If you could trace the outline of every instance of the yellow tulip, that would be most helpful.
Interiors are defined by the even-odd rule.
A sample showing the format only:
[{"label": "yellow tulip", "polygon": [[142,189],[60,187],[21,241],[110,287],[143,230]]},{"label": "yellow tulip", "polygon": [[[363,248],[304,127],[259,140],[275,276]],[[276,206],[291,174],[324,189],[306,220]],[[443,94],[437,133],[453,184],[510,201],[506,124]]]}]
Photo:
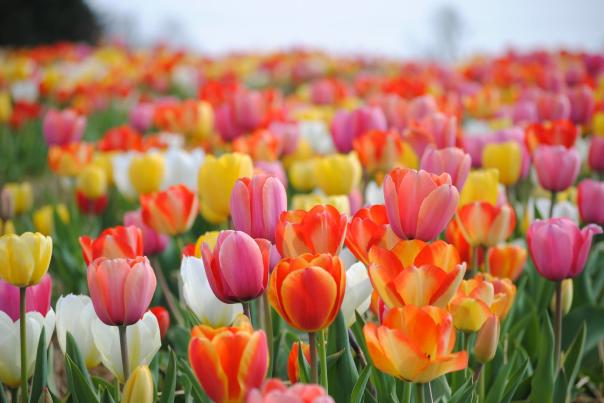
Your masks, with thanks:
[{"label": "yellow tulip", "polygon": [[30,182],[23,182],[21,183],[9,183],[5,184],[5,188],[10,196],[12,205],[13,212],[16,214],[24,213],[31,209],[33,202],[33,191]]},{"label": "yellow tulip", "polygon": [[7,91],[0,91],[0,123],[7,122],[10,118],[12,114],[12,108],[10,96]]},{"label": "yellow tulip", "polygon": [[403,143],[403,151],[400,158],[400,162],[402,166],[407,167],[413,169],[418,169],[419,165],[419,159],[416,152],[408,142],[404,141]]},{"label": "yellow tulip", "polygon": [[212,135],[214,127],[214,114],[212,106],[208,102],[200,101],[197,105],[197,117],[196,126],[194,131],[192,135],[195,140],[201,140],[209,138]]},{"label": "yellow tulip", "polygon": [[97,152],[93,157],[92,164],[100,168],[104,171],[106,178],[108,186],[109,185],[113,184],[113,174],[112,161],[114,153],[106,152]]},{"label": "yellow tulip", "polygon": [[300,138],[297,143],[296,150],[295,148],[294,152],[283,157],[282,161],[285,169],[289,170],[292,164],[302,161],[308,161],[314,157],[314,152],[312,147],[309,141],[304,138]]},{"label": "yellow tulip", "polygon": [[312,190],[316,186],[315,173],[315,160],[306,160],[304,161],[297,161],[291,164],[288,172],[290,181],[292,186],[296,189],[300,191],[308,191]]},{"label": "yellow tulip", "polygon": [[594,135],[603,136],[604,136],[604,112],[597,112],[593,115],[591,124]]},{"label": "yellow tulip", "polygon": [[35,227],[37,231],[45,235],[51,235],[54,231],[54,211],[56,211],[60,219],[65,223],[69,223],[69,212],[64,204],[59,204],[55,206],[47,205],[42,207],[34,212],[32,219]]},{"label": "yellow tulip", "polygon": [[292,197],[292,210],[303,210],[307,211],[318,205],[331,205],[337,209],[342,214],[350,215],[350,203],[347,195],[339,195],[325,196],[318,194],[299,194]]},{"label": "yellow tulip", "polygon": [[106,194],[107,190],[107,178],[104,170],[96,165],[90,164],[84,168],[84,170],[79,174],[77,182],[77,188],[89,199],[96,199]]},{"label": "yellow tulip", "polygon": [[316,181],[319,188],[328,195],[347,195],[358,186],[361,178],[362,170],[359,160],[355,151],[348,154],[335,154],[319,158],[315,162],[315,170],[314,172]]},{"label": "yellow tulip", "polygon": [[130,375],[124,387],[121,403],[152,403],[155,399],[153,378],[150,369],[145,365],[141,365],[134,370]]},{"label": "yellow tulip", "polygon": [[460,207],[468,203],[476,201],[486,201],[494,205],[496,205],[498,193],[499,171],[495,169],[483,169],[470,172],[461,193],[459,205]]},{"label": "yellow tulip", "polygon": [[0,238],[0,278],[9,283],[18,287],[25,287],[37,284],[48,270],[52,254],[52,239],[39,233],[27,232],[19,236],[14,234],[4,235]]},{"label": "yellow tulip", "polygon": [[247,155],[238,153],[227,153],[217,158],[211,155],[206,156],[205,160],[199,170],[198,183],[201,211],[202,216],[208,221],[215,224],[223,222],[227,219],[230,213],[230,200],[231,192],[237,180],[242,177],[251,177],[253,173],[253,166],[251,158]]},{"label": "yellow tulip", "polygon": [[486,145],[482,154],[482,166],[487,169],[490,168],[497,169],[499,173],[499,180],[502,184],[507,186],[512,185],[517,182],[521,174],[522,160],[522,154],[519,144],[513,141],[501,143],[491,143]]},{"label": "yellow tulip", "polygon": [[136,192],[140,194],[148,194],[159,190],[164,176],[165,168],[165,164],[163,156],[158,153],[150,153],[133,157],[128,170],[129,178]]},{"label": "yellow tulip", "polygon": [[218,236],[220,232],[218,231],[207,231],[197,239],[195,246],[195,257],[202,258],[201,250],[204,243],[207,243],[210,249],[213,250],[216,244]]},{"label": "yellow tulip", "polygon": [[16,233],[14,225],[12,221],[13,220],[8,220],[4,221],[0,218],[0,235],[5,235],[14,234]]}]

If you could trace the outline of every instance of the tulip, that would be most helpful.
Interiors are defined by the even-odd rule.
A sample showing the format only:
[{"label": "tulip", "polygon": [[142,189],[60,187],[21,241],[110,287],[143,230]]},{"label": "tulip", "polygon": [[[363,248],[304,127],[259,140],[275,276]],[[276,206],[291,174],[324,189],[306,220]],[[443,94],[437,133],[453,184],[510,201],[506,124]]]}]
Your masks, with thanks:
[{"label": "tulip", "polygon": [[181,262],[180,273],[183,284],[182,291],[185,303],[193,312],[201,324],[213,327],[217,327],[230,326],[238,315],[242,313],[243,309],[241,304],[228,304],[223,302],[215,296],[208,280],[207,271],[204,267],[203,260],[196,257],[184,257]]},{"label": "tulip", "polygon": [[449,174],[453,185],[461,192],[470,171],[471,161],[471,157],[462,150],[458,148],[452,147],[441,149],[436,149],[433,147],[428,147],[422,157],[420,165],[421,169],[436,175],[444,173]]},{"label": "tulip", "polygon": [[499,339],[500,329],[500,322],[496,315],[491,315],[485,322],[477,334],[476,341],[474,345],[474,355],[481,364],[485,364],[493,359],[495,356]]},{"label": "tulip", "polygon": [[11,209],[14,214],[20,214],[24,213],[28,211],[32,208],[33,204],[33,192],[31,184],[28,182],[15,183],[13,182],[11,183],[6,183],[3,188],[3,192],[5,188],[10,199]]},{"label": "tulip", "polygon": [[509,186],[517,182],[520,177],[522,164],[522,155],[520,146],[515,141],[510,141],[497,144],[493,143],[486,145],[483,150],[482,161],[483,167],[487,169],[491,168],[499,170],[499,179],[502,184]]},{"label": "tulip", "polygon": [[220,233],[216,245],[212,251],[206,243],[202,248],[202,255],[209,283],[215,295],[222,301],[226,303],[244,302],[249,301],[261,295],[267,287],[269,271],[270,242],[264,239],[254,239],[245,233],[240,231],[227,230]]},{"label": "tulip", "polygon": [[600,173],[604,173],[604,137],[598,136],[592,136],[590,143],[589,149],[588,160],[589,166],[591,170]]},{"label": "tulip", "polygon": [[52,172],[60,176],[68,176],[72,177],[78,175],[82,170],[86,166],[91,162],[94,150],[91,144],[81,143],[71,143],[71,144],[60,146],[51,146],[48,152],[48,163]]},{"label": "tulip", "polygon": [[39,283],[48,270],[52,253],[52,239],[39,233],[27,232],[21,235],[4,235],[0,237],[0,279],[18,287],[27,287]]},{"label": "tulip", "polygon": [[[129,353],[127,359],[127,364],[129,368],[136,368],[141,365],[149,365],[155,355],[159,350],[161,346],[160,330],[158,322],[155,316],[150,312],[145,312],[141,319],[127,327],[126,331],[127,349]],[[103,366],[117,378],[120,382],[124,382],[126,379],[123,368],[120,344],[120,338],[117,326],[109,326],[105,324],[100,320],[96,320],[92,322],[92,333],[94,344],[99,352]]]},{"label": "tulip", "polygon": [[165,175],[165,161],[162,155],[158,153],[148,153],[150,154],[135,155],[132,159],[128,168],[128,175],[135,191],[140,195],[144,195],[158,191]]},{"label": "tulip", "polygon": [[112,128],[105,132],[101,140],[98,141],[97,146],[98,150],[107,152],[110,151],[119,151],[123,152],[132,151],[142,151],[142,143],[143,139],[141,134],[132,128],[126,125],[116,127]]},{"label": "tulip", "polygon": [[515,280],[520,276],[526,262],[527,254],[526,248],[516,245],[508,244],[506,245],[499,245],[489,248],[487,255],[489,273],[495,277],[504,278]]},{"label": "tulip", "polygon": [[170,326],[170,317],[169,313],[167,309],[161,306],[150,307],[149,311],[154,314],[158,322],[160,330],[160,338],[163,340]]},{"label": "tulip", "polygon": [[[40,283],[26,288],[26,312],[40,312],[44,317],[50,308],[50,300],[52,288],[52,281],[49,275],[45,274]],[[0,279],[0,310],[6,314],[14,321],[18,321],[20,316],[19,295],[19,288]]]},{"label": "tulip", "polygon": [[584,84],[574,88],[569,92],[568,97],[570,104],[570,118],[576,125],[584,125],[590,122],[594,112],[595,108],[594,92],[588,85]]},{"label": "tulip", "polygon": [[264,331],[254,331],[249,321],[245,318],[239,320],[233,327],[214,329],[201,325],[193,328],[189,345],[189,361],[194,372],[203,389],[210,398],[217,403],[242,401],[246,395],[251,389],[260,387],[268,370],[268,345]]},{"label": "tulip", "polygon": [[468,356],[466,351],[452,353],[455,343],[455,332],[451,315],[443,309],[431,306],[418,307],[410,305],[399,308],[393,308],[386,313],[381,325],[367,323],[363,330],[370,356],[376,368],[392,376],[406,381],[422,383],[429,382],[445,374],[466,368],[468,364]]},{"label": "tulip", "polygon": [[287,188],[288,182],[287,175],[284,170],[282,162],[278,160],[279,161],[256,161],[254,165],[254,170],[255,174],[260,175],[265,175],[275,177],[282,183],[285,188]]},{"label": "tulip", "polygon": [[137,130],[141,132],[147,131],[151,126],[153,122],[154,109],[154,105],[150,103],[141,102],[133,106],[130,110],[128,115],[129,119],[129,123]]},{"label": "tulip", "polygon": [[377,204],[359,210],[352,218],[348,226],[345,239],[346,245],[354,255],[358,259],[367,266],[369,263],[368,255],[371,248],[375,245],[379,245],[388,249],[394,246],[399,239],[394,233],[388,223],[386,209],[384,205]]},{"label": "tulip", "polygon": [[201,149],[196,149],[188,152],[175,148],[170,148],[164,155],[165,167],[165,171],[161,185],[161,189],[165,189],[172,186],[182,184],[196,193],[198,182],[195,174],[191,174],[198,172],[199,168],[203,162],[205,155]]},{"label": "tulip", "polygon": [[351,209],[351,204],[349,196],[345,195],[326,196],[319,193],[313,193],[309,194],[296,194],[291,199],[291,210],[303,210],[308,211],[318,205],[330,205],[337,209],[339,213],[346,215],[350,215]]},{"label": "tulip", "polygon": [[215,121],[216,129],[224,141],[231,141],[240,136],[244,133],[259,128],[263,120],[269,106],[262,92],[252,91],[239,88],[229,97],[229,99],[215,110]]},{"label": "tulip", "polygon": [[300,131],[298,122],[293,122],[273,121],[268,125],[268,130],[277,136],[280,140],[283,145],[283,154],[288,155],[294,153],[299,143]]},{"label": "tulip", "polygon": [[410,142],[417,155],[421,156],[430,144],[438,148],[454,147],[457,134],[457,118],[453,116],[448,116],[438,111],[426,116],[419,120],[412,120],[406,129],[404,137]]},{"label": "tulip", "polygon": [[462,207],[458,212],[456,219],[465,238],[470,245],[474,247],[479,246],[494,246],[504,241],[512,235],[516,222],[516,217],[513,208],[507,205],[498,207],[486,202],[473,202]]},{"label": "tulip", "polygon": [[349,267],[346,271],[346,288],[341,308],[344,319],[347,326],[351,327],[356,320],[356,313],[363,315],[368,309],[370,305],[373,288],[365,266],[361,262],[357,262]]},{"label": "tulip", "polygon": [[252,178],[242,178],[237,180],[233,189],[231,197],[230,206],[234,229],[245,232],[253,238],[263,238],[275,243],[275,229],[281,213],[287,210],[287,197],[285,189],[281,182],[277,178],[263,175],[257,175]]},{"label": "tulip", "polygon": [[328,395],[322,386],[315,384],[303,384],[301,383],[288,387],[279,379],[274,378],[268,380],[263,384],[261,389],[253,389],[248,395],[246,399],[246,403],[263,403],[294,402],[331,403],[335,403],[334,399]]},{"label": "tulip", "polygon": [[459,206],[463,206],[474,201],[484,201],[492,204],[496,204],[498,196],[499,171],[495,169],[483,169],[471,171],[460,195]]},{"label": "tulip", "polygon": [[[445,173],[439,176],[423,171],[417,171],[404,168],[396,168],[387,175],[384,182],[384,196],[388,219],[394,233],[402,239],[420,239],[426,241],[436,238],[453,216],[459,199],[459,194],[456,188],[452,185],[450,176]],[[432,213],[439,210],[439,214]]]},{"label": "tulip", "polygon": [[67,348],[66,337],[68,331],[74,339],[87,368],[95,368],[100,362],[100,355],[94,343],[92,331],[92,323],[98,319],[91,300],[87,295],[70,295],[60,297],[56,304],[56,329],[58,342],[63,354],[67,354]]},{"label": "tulip", "polygon": [[[453,219],[446,228],[445,235],[445,240],[451,244],[458,251],[461,263],[462,261],[469,265],[475,263],[477,267],[481,266],[485,257],[483,248],[472,248],[466,239],[457,220]],[[474,253],[478,253],[476,257],[477,261],[473,261]]]},{"label": "tulip", "polygon": [[54,220],[54,215],[56,214],[63,224],[67,224],[70,220],[69,213],[66,206],[63,204],[59,204],[55,205],[45,205],[34,212],[32,218],[36,230],[45,235],[49,235],[53,234],[55,225]]},{"label": "tulip", "polygon": [[[22,380],[21,358],[19,352],[21,348],[20,328],[21,320],[14,321],[4,312],[0,310],[0,333],[2,336],[0,339],[0,383],[4,384],[12,388],[17,388]],[[47,313],[34,312],[30,312],[25,315],[26,337],[25,349],[26,353],[26,366],[25,373],[26,379],[32,376],[35,366],[37,348],[39,341],[42,328],[44,328],[46,337],[45,346],[47,349],[50,344],[55,325],[55,315],[53,310],[49,309]]]},{"label": "tulip", "polygon": [[300,191],[309,191],[313,189],[316,185],[315,168],[315,160],[306,160],[304,161],[297,161],[291,164],[288,173],[291,184],[294,188]]},{"label": "tulip", "polygon": [[252,160],[249,156],[237,153],[224,154],[218,158],[208,155],[205,159],[199,171],[198,180],[198,188],[200,200],[201,212],[202,216],[211,223],[220,223],[226,221],[230,213],[230,199],[233,187],[238,179],[244,177],[251,177],[253,172]]},{"label": "tulip", "polygon": [[537,220],[530,225],[527,235],[527,244],[531,258],[539,274],[552,281],[559,281],[566,278],[574,278],[582,272],[588,256],[592,241],[594,235],[602,233],[601,226],[590,224],[580,230],[577,225],[567,218],[556,218],[546,220]]},{"label": "tulip", "polygon": [[455,294],[465,274],[465,264],[457,264],[452,267],[438,267],[435,261],[425,263],[420,265],[419,253],[412,262],[406,261],[408,257],[414,255],[413,251],[421,250],[421,241],[400,241],[391,251],[375,246],[371,249],[369,257],[370,263],[368,269],[372,284],[385,304],[390,308],[408,305],[422,306],[427,305],[446,307]]},{"label": "tulip", "polygon": [[294,384],[298,382],[300,378],[299,357],[299,352],[301,348],[305,358],[308,363],[311,359],[310,352],[310,348],[309,344],[301,342],[293,342],[290,352],[288,356],[287,367],[288,378],[291,384]]},{"label": "tulip", "polygon": [[577,203],[581,219],[585,223],[593,223],[604,227],[604,182],[599,182],[589,179],[585,179],[577,187],[578,192],[577,199]]},{"label": "tulip", "polygon": [[13,109],[10,94],[6,91],[2,90],[4,91],[0,91],[0,123],[4,123],[8,122],[13,114]]},{"label": "tulip", "polygon": [[362,169],[356,153],[353,152],[348,154],[336,154],[319,158],[315,160],[315,178],[317,186],[328,195],[348,194],[359,185],[362,173]]},{"label": "tulip", "polygon": [[155,400],[155,394],[153,378],[149,366],[143,365],[136,368],[129,377],[123,389],[121,403],[153,403]]},{"label": "tulip", "polygon": [[391,171],[395,166],[402,166],[410,168],[417,168],[418,159],[415,152],[408,143],[404,142],[398,133],[391,131],[380,131],[374,130],[366,133],[354,140],[353,145],[355,151],[361,163],[369,174],[384,174]]},{"label": "tulip", "polygon": [[347,219],[345,215],[339,213],[333,206],[325,205],[317,205],[307,212],[300,210],[285,212],[281,214],[276,230],[276,245],[281,257],[295,257],[305,253],[317,254],[322,253],[339,254],[344,241],[347,223]]},{"label": "tulip", "polygon": [[541,146],[534,152],[534,163],[539,183],[541,187],[552,192],[564,191],[573,185],[578,175],[580,167],[580,159],[579,152],[575,149],[567,149],[562,146]]},{"label": "tulip", "polygon": [[183,185],[176,185],[159,192],[141,196],[140,200],[141,204],[141,212],[144,223],[156,231],[160,233],[174,236],[180,234],[187,232],[193,224],[194,220],[198,213],[198,198],[196,194]]},{"label": "tulip", "polygon": [[61,111],[50,109],[46,114],[43,120],[42,127],[45,140],[47,145],[51,146],[56,145],[60,146],[79,142],[83,135],[86,124],[86,117],[78,115],[74,110],[68,109]]},{"label": "tulip", "polygon": [[[561,295],[562,299],[561,304],[562,316],[567,315],[570,310],[572,306],[574,289],[573,291],[573,279],[565,279],[561,281]],[[551,300],[550,305],[550,310],[554,315],[556,312],[556,296],[554,295]]]},{"label": "tulip", "polygon": [[85,236],[80,237],[79,241],[82,248],[84,260],[87,265],[96,259],[102,257],[110,259],[121,258],[135,258],[143,255],[143,242],[142,233],[140,229],[134,226],[122,227],[124,226],[118,226],[106,229],[95,239]]},{"label": "tulip", "polygon": [[[314,255],[306,253],[294,258],[286,258],[279,262],[271,274],[268,292],[268,297],[271,305],[289,325],[299,330],[311,333],[321,330],[329,326],[334,320],[342,304],[346,287],[346,275],[341,261],[339,257],[326,254]],[[316,301],[322,301],[318,305]]]},{"label": "tulip", "polygon": [[232,142],[233,151],[243,154],[249,155],[255,161],[277,161],[282,152],[282,144],[280,138],[266,129],[257,129],[252,134],[239,137]]},{"label": "tulip", "polygon": [[369,131],[374,130],[384,131],[387,127],[386,119],[381,109],[374,107],[365,106],[349,112],[342,110],[336,112],[331,125],[331,130],[333,141],[338,151],[342,153],[347,153],[351,151],[353,147],[353,143],[354,139]]},{"label": "tulip", "polygon": [[562,145],[568,148],[573,147],[579,134],[579,129],[568,120],[558,120],[556,121],[531,124],[525,129],[526,137],[526,141],[530,151],[534,151],[539,145]]},{"label": "tulip", "polygon": [[104,324],[115,326],[126,326],[131,325],[139,321],[147,310],[156,287],[156,278],[147,258],[139,256],[133,259],[120,258],[108,259],[103,257],[93,260],[88,267],[87,279],[91,298],[97,315]]},{"label": "tulip", "polygon": [[208,231],[203,234],[199,236],[195,244],[194,251],[194,256],[201,258],[202,256],[202,248],[204,243],[207,243],[209,248],[213,250],[217,242],[218,236],[220,235],[220,231]]},{"label": "tulip", "polygon": [[565,94],[557,93],[542,93],[537,100],[537,105],[540,121],[549,121],[566,119],[570,119],[571,107],[568,96]]},{"label": "tulip", "polygon": [[142,234],[143,251],[142,255],[153,255],[161,253],[166,247],[170,239],[165,235],[160,234],[144,223],[142,216],[141,210],[137,210],[135,211],[127,212],[124,216],[124,226],[134,226],[139,228]]}]

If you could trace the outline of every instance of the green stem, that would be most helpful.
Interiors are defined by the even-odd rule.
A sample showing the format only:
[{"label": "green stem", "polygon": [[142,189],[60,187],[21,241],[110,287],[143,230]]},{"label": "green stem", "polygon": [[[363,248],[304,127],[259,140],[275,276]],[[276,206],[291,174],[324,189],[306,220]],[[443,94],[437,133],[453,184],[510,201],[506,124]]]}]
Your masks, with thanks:
[{"label": "green stem", "polygon": [[554,207],[556,202],[556,197],[557,193],[554,191],[552,191],[551,194],[550,205],[548,218],[553,218]]},{"label": "green stem", "polygon": [[416,383],[416,403],[424,403],[424,391],[423,384],[421,383]]},{"label": "green stem", "polygon": [[408,382],[404,382],[403,395],[401,400],[399,401],[402,403],[409,403],[411,402],[411,398],[413,386],[413,384]]},{"label": "green stem", "polygon": [[121,355],[122,365],[124,377],[124,384],[128,380],[130,372],[129,369],[128,351],[127,336],[127,325],[118,325],[119,332],[119,336]]},{"label": "green stem", "polygon": [[21,399],[22,403],[27,403],[29,399],[28,398],[27,353],[26,319],[26,291],[27,287],[20,287],[20,335],[21,369]]},{"label": "green stem", "polygon": [[[483,373],[479,378],[479,402],[485,402],[485,389],[486,391],[485,382],[485,376]],[[481,371],[484,372],[484,371],[485,370]]]},{"label": "green stem", "polygon": [[271,308],[270,304],[268,300],[268,294],[266,291],[262,296],[260,301],[262,305],[262,311],[263,327],[266,333],[269,351],[269,377],[272,376],[272,373],[274,365],[273,361],[274,357],[273,350],[273,336],[272,315]]},{"label": "green stem", "polygon": [[243,311],[244,315],[245,315],[249,318],[250,322],[252,321],[251,310],[251,306],[249,301],[245,301],[247,302],[242,302]]},{"label": "green stem", "polygon": [[312,332],[309,332],[309,338],[310,360],[310,366],[311,372],[310,376],[311,380],[311,383],[315,384],[318,383],[318,377],[317,354],[317,350],[316,333]]},{"label": "green stem", "polygon": [[555,320],[554,325],[555,347],[555,367],[556,374],[558,370],[560,365],[561,349],[562,325],[562,282],[557,280],[556,285],[555,296]]},{"label": "green stem", "polygon": [[325,389],[328,393],[328,385],[327,362],[326,346],[325,333],[325,329],[318,332],[318,352],[320,361],[321,369],[320,375],[321,379],[321,384]]},{"label": "green stem", "polygon": [[163,294],[167,304],[174,317],[179,325],[184,325],[184,319],[180,311],[177,303],[169,288],[168,283],[163,273],[160,263],[159,258],[155,257],[153,261],[153,266],[155,273],[157,281]]}]

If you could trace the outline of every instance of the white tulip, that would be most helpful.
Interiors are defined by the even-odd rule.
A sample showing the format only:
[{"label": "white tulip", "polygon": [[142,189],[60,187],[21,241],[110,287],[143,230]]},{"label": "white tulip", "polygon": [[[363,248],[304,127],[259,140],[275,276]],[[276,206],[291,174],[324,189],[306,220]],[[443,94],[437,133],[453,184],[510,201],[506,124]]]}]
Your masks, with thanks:
[{"label": "white tulip", "polygon": [[134,156],[141,154],[137,152],[126,152],[114,155],[112,159],[111,158],[112,164],[113,178],[118,191],[127,198],[133,199],[138,195],[132,184],[129,175],[129,167]]},{"label": "white tulip", "polygon": [[370,205],[380,204],[384,204],[384,198],[383,187],[379,185],[374,181],[372,181],[367,184],[365,191],[365,205],[369,206]]},{"label": "white tulip", "polygon": [[300,136],[308,141],[315,152],[319,154],[332,154],[335,150],[332,138],[328,128],[324,122],[320,121],[300,121],[299,126]]},{"label": "white tulip", "polygon": [[[140,321],[127,327],[127,340],[129,369],[133,369],[141,365],[148,365],[161,347],[160,330],[158,322],[154,314],[150,312],[146,312]],[[100,354],[102,364],[121,382],[125,381],[124,380],[121,356],[121,352],[118,327],[104,324],[99,318],[93,321],[92,327],[94,343]]]},{"label": "white tulip", "polygon": [[[0,311],[0,382],[11,387],[17,387],[20,383],[21,367],[20,344],[20,320],[13,321],[5,312]],[[42,329],[45,328],[46,340],[46,348],[50,344],[55,324],[55,313],[51,308],[44,317],[38,312],[28,312],[26,315],[26,331],[27,339],[26,343],[27,357],[27,365],[28,377],[33,375],[38,343]]]},{"label": "white tulip", "polygon": [[58,342],[63,353],[66,354],[66,336],[67,332],[71,333],[75,341],[80,353],[88,368],[95,368],[100,362],[100,355],[94,343],[92,332],[92,325],[98,318],[96,314],[90,297],[83,295],[70,295],[60,297],[56,304],[56,329]]},{"label": "white tulip", "polygon": [[182,292],[187,305],[193,312],[201,323],[215,327],[227,326],[231,324],[237,315],[243,312],[242,304],[227,304],[219,300],[213,292],[208,281],[202,259],[196,257],[186,256],[182,259],[180,271],[183,284]]},{"label": "white tulip", "polygon": [[39,97],[39,87],[38,83],[32,79],[27,79],[14,82],[10,88],[12,96],[15,101],[23,101],[33,103],[37,101]]},{"label": "white tulip", "polygon": [[165,189],[173,185],[183,184],[188,188],[196,192],[198,182],[196,174],[191,174],[198,172],[201,165],[204,159],[204,152],[200,149],[196,149],[190,152],[175,148],[171,148],[164,154],[165,164],[165,174],[160,188]]},{"label": "white tulip", "polygon": [[371,296],[373,289],[367,270],[362,262],[357,262],[349,267],[346,273],[346,289],[341,309],[347,326],[352,326],[356,320],[355,311],[362,315],[369,308],[371,301]]}]

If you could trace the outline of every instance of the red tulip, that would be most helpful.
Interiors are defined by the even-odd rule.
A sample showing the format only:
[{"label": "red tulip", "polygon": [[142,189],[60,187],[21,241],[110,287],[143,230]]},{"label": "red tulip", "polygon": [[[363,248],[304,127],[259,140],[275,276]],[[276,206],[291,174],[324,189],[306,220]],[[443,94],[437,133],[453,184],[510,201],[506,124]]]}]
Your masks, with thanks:
[{"label": "red tulip", "polygon": [[161,339],[164,338],[170,326],[170,316],[168,311],[164,307],[160,306],[156,306],[149,309],[152,314],[156,317],[159,325]]}]

